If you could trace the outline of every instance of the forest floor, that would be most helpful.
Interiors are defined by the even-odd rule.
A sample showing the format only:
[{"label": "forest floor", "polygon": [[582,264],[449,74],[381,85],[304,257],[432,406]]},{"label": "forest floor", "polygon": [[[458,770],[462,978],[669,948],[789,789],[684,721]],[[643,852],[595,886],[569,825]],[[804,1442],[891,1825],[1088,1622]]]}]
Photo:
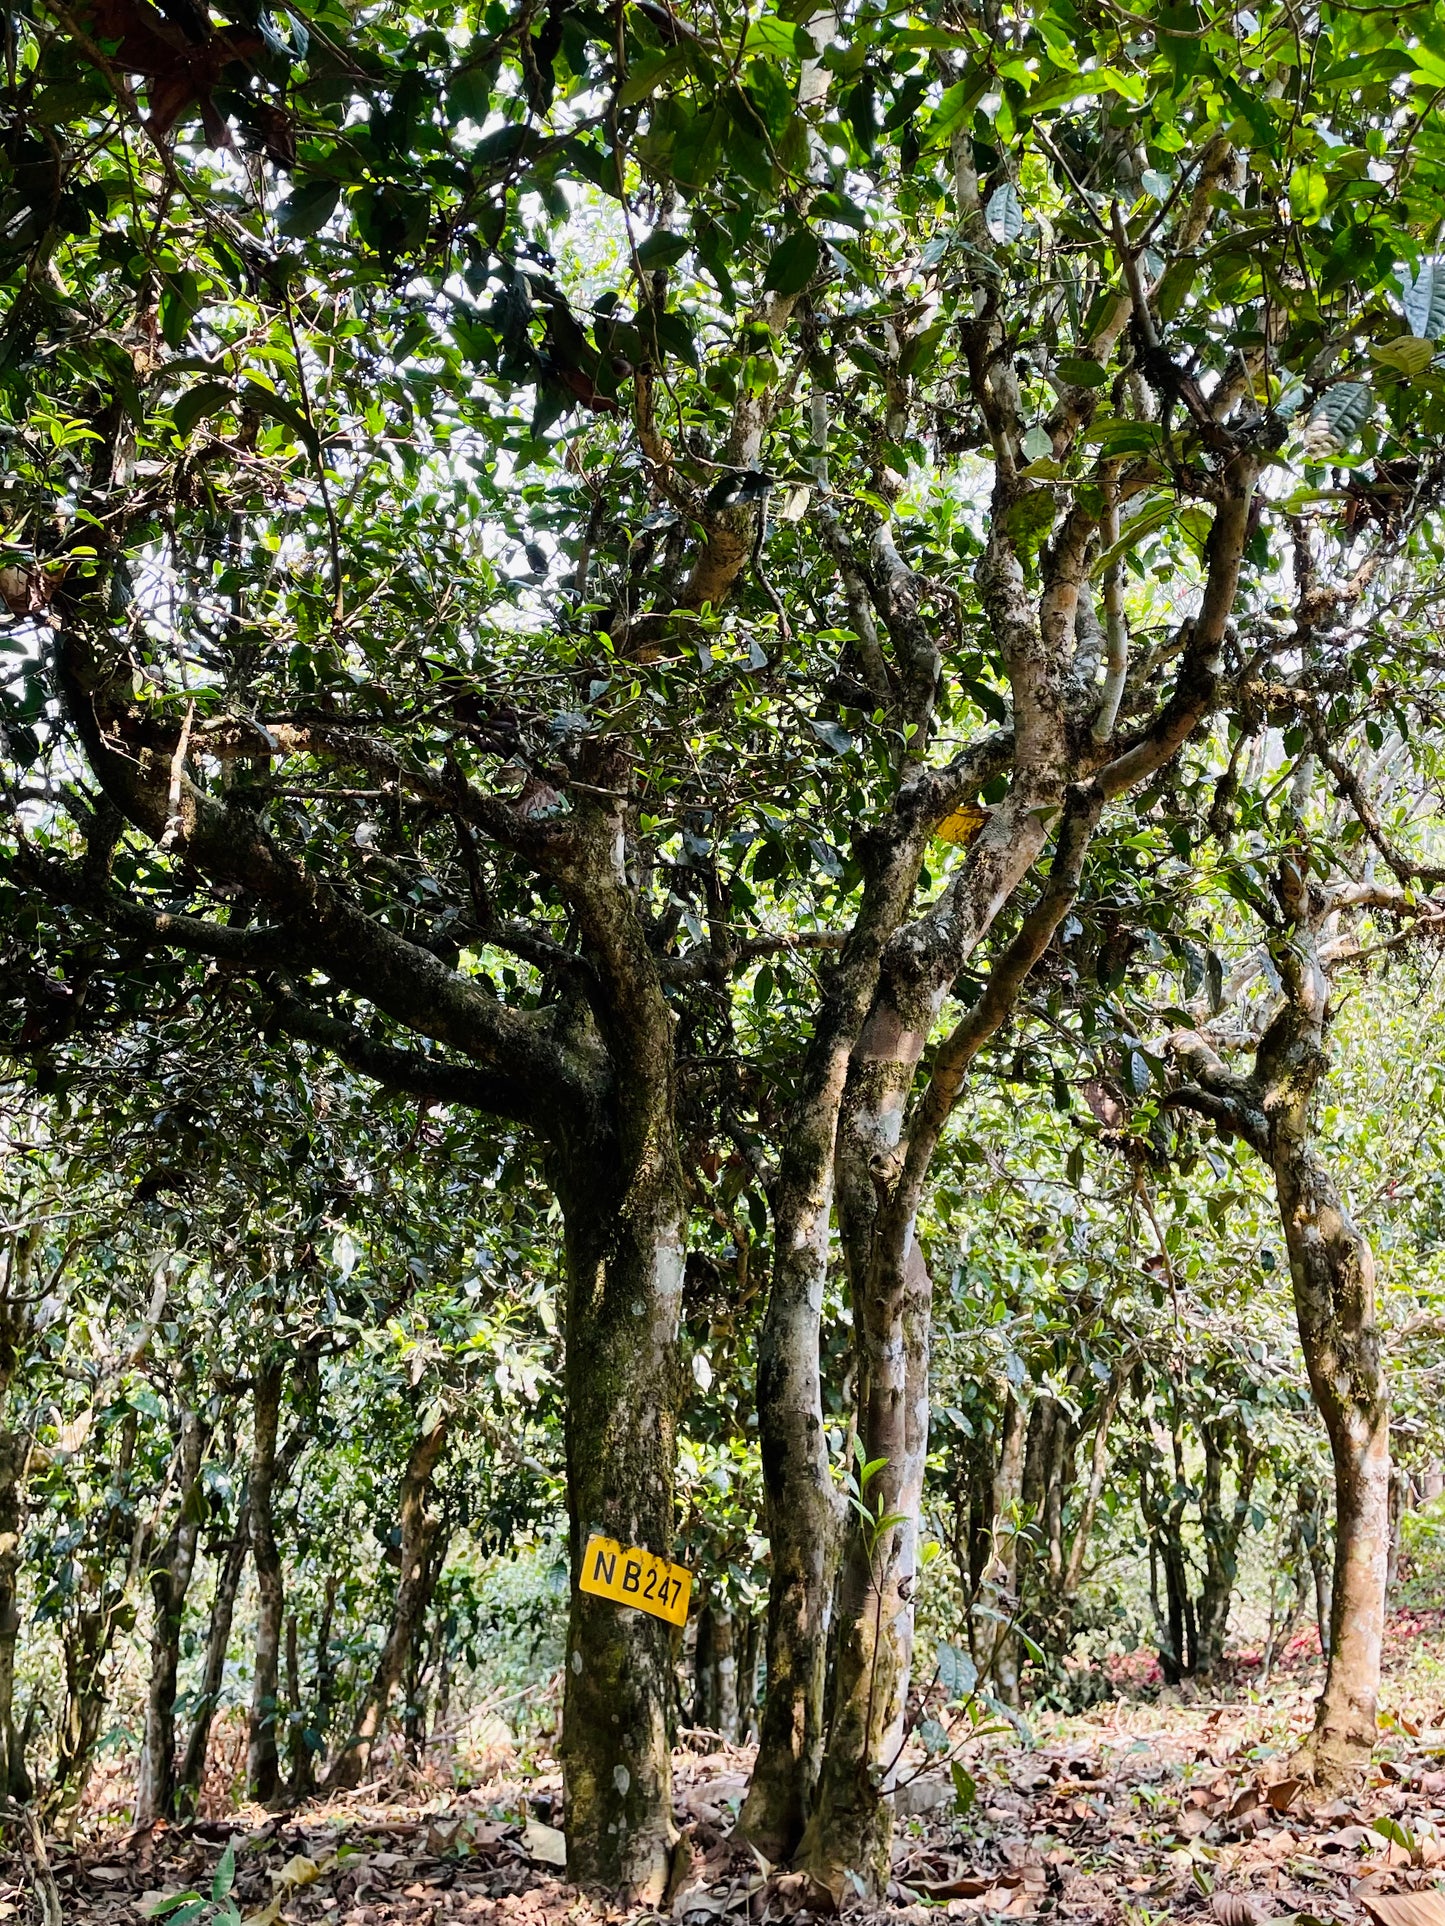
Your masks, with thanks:
[{"label": "forest floor", "polygon": [[[1445,1800],[1445,1612],[1393,1616],[1376,1769],[1353,1796],[1319,1802],[1288,1775],[1289,1752],[1308,1726],[1319,1663],[1301,1653],[1261,1691],[1241,1665],[1234,1690],[1214,1698],[1186,1691],[1108,1703],[1082,1715],[1033,1715],[1031,1744],[995,1736],[974,1743],[963,1760],[978,1789],[971,1811],[959,1817],[948,1772],[931,1766],[905,1788],[886,1913],[898,1919],[1067,1919],[1116,1926],[1194,1919],[1212,1926],[1260,1926],[1268,1919],[1406,1926],[1445,1926]],[[283,1816],[243,1807],[227,1818],[141,1831],[90,1820],[72,1846],[49,1844],[48,1921],[33,1853],[0,1861],[0,1920],[23,1926],[135,1926],[165,1899],[193,1888],[206,1895],[227,1842],[235,1842],[234,1902],[253,1926],[325,1922],[327,1926],[603,1926],[657,1918],[584,1900],[553,1863],[562,1841],[551,1825],[561,1779],[546,1770],[527,1778],[504,1772],[466,1791],[375,1786]],[[670,1912],[682,1926],[783,1919],[807,1906],[800,1877],[774,1874],[727,1836],[748,1774],[749,1754],[727,1747],[676,1755],[677,1811],[694,1859]],[[1388,1904],[1399,1895],[1418,1895],[1415,1907]]]}]

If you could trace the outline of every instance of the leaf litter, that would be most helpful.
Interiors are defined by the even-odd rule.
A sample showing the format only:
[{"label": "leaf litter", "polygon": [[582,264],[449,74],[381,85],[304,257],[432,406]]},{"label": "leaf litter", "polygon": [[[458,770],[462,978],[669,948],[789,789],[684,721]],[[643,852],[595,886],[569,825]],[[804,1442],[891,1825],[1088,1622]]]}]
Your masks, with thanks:
[{"label": "leaf litter", "polygon": [[[1445,1926],[1445,1692],[1385,1719],[1379,1756],[1366,1779],[1344,1795],[1322,1796],[1289,1768],[1310,1720],[1311,1688],[1303,1681],[1231,1702],[1117,1702],[1084,1715],[1034,1717],[1032,1746],[1008,1733],[959,1745],[960,1777],[919,1749],[904,1756],[886,1915],[897,1920],[1077,1920],[1092,1926],[1274,1926]],[[207,1893],[228,1848],[235,1854],[230,1899],[245,1926],[440,1926],[455,1919],[470,1926],[712,1926],[833,1910],[803,1874],[774,1868],[734,1834],[752,1752],[698,1737],[675,1755],[676,1818],[683,1837],[676,1889],[663,1913],[586,1897],[566,1882],[559,1774],[553,1769],[425,1798],[379,1784],[284,1815],[244,1807],[227,1820],[83,1832],[72,1845],[47,1841],[49,1872],[66,1926],[136,1926],[182,1892]],[[0,1858],[0,1926],[43,1926],[45,1916],[29,1858],[17,1848]],[[866,1913],[862,1899],[846,1898],[844,1914]]]}]

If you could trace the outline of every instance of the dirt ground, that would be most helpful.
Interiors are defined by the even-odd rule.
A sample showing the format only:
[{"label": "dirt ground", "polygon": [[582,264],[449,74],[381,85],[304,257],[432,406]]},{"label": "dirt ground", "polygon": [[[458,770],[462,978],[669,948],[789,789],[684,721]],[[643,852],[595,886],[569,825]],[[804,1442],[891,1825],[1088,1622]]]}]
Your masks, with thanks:
[{"label": "dirt ground", "polygon": [[[1369,1781],[1350,1797],[1319,1801],[1288,1775],[1289,1752],[1308,1724],[1318,1665],[1304,1657],[1262,1691],[1244,1666],[1229,1696],[1116,1701],[1083,1716],[1034,1718],[1031,1744],[998,1734],[960,1746],[960,1761],[977,1786],[971,1810],[960,1816],[949,1769],[921,1761],[903,1792],[887,1911],[898,1918],[1067,1919],[1125,1926],[1192,1918],[1218,1926],[1255,1926],[1269,1918],[1400,1926],[1445,1926],[1445,1615],[1397,1615],[1392,1625],[1379,1754]],[[556,1864],[559,1775],[547,1769],[526,1778],[503,1774],[467,1790],[407,1794],[379,1785],[284,1816],[243,1808],[228,1819],[136,1831],[92,1820],[72,1847],[47,1842],[48,1876],[31,1845],[0,1863],[0,1922],[63,1926],[136,1926],[159,1902],[191,1889],[206,1895],[228,1842],[234,1848],[234,1902],[254,1926],[327,1921],[327,1926],[558,1925],[658,1919],[582,1898]],[[694,1859],[671,1908],[678,1923],[783,1919],[807,1902],[800,1878],[771,1870],[728,1837],[747,1777],[749,1754],[696,1737],[676,1758],[677,1811]]]}]

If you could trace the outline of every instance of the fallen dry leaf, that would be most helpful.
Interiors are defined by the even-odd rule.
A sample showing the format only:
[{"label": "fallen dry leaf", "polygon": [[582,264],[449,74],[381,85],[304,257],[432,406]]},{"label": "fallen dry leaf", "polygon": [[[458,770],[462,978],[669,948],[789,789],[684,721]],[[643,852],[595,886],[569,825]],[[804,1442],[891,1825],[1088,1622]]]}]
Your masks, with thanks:
[{"label": "fallen dry leaf", "polygon": [[534,1861],[563,1869],[566,1864],[566,1842],[564,1831],[534,1820],[526,1825],[523,1835],[524,1849]]},{"label": "fallen dry leaf", "polygon": [[1285,1813],[1295,1801],[1303,1789],[1305,1782],[1298,1778],[1287,1778],[1278,1781],[1268,1787],[1265,1793],[1265,1801],[1274,1812]]},{"label": "fallen dry leaf", "polygon": [[1216,1891],[1211,1898],[1211,1911],[1220,1926],[1260,1926],[1274,1916],[1265,1904],[1251,1895]]},{"label": "fallen dry leaf", "polygon": [[1445,1926],[1445,1893],[1437,1890],[1411,1894],[1359,1896],[1360,1901],[1377,1926]]}]

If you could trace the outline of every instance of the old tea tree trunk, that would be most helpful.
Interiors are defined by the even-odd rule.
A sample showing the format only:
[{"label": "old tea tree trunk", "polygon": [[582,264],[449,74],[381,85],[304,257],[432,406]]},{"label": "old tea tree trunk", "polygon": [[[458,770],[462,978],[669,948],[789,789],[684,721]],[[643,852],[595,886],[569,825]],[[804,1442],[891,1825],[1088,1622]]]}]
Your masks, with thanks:
[{"label": "old tea tree trunk", "polygon": [[1272,1169],[1290,1267],[1300,1340],[1313,1394],[1330,1442],[1336,1483],[1336,1547],[1327,1674],[1312,1732],[1295,1765],[1323,1787],[1344,1783],[1368,1766],[1375,1740],[1389,1542],[1389,1450],[1387,1389],[1375,1312],[1373,1257],[1314,1141],[1311,1111],[1316,1090],[1329,1065],[1322,1045],[1328,1014],[1328,985],[1319,936],[1334,906],[1329,893],[1309,880],[1307,854],[1285,858],[1275,884],[1288,929],[1271,947],[1283,990],[1282,1003],[1259,1042],[1252,1076],[1231,1073],[1203,1037],[1190,1031],[1171,1038],[1170,1051],[1191,1082],[1173,1101],[1207,1115],[1248,1142]]},{"label": "old tea tree trunk", "polygon": [[[222,718],[188,735],[184,721],[168,733],[137,713],[130,670],[111,644],[103,600],[82,595],[59,622],[55,652],[57,681],[76,740],[113,811],[92,817],[90,859],[73,865],[33,854],[35,886],[133,941],[221,958],[264,979],[265,1022],[397,1090],[517,1122],[534,1135],[564,1212],[568,1293],[566,1324],[567,1453],[574,1584],[563,1723],[568,1872],[575,1881],[660,1901],[671,1875],[675,1835],[666,1711],[673,1691],[670,1630],[660,1622],[575,1591],[582,1547],[593,1530],[666,1556],[671,1548],[680,1312],[688,1205],[675,1132],[672,1015],[646,927],[647,899],[629,864],[637,833],[630,749],[624,739],[584,733],[553,744],[548,775],[514,802],[468,780],[460,769],[400,755],[391,743],[342,722]],[[288,848],[285,823],[238,804],[210,766],[255,756],[259,739],[272,763],[298,761],[344,788],[358,768],[443,828],[436,867],[471,905],[473,940],[525,956],[541,972],[542,1000],[521,1007],[360,906],[350,833],[336,835],[327,861]],[[210,889],[240,889],[257,907],[254,927],[177,913],[120,888],[109,868],[121,821],[140,831]],[[274,1699],[282,1623],[263,1582],[265,1636],[258,1666],[255,1777],[263,1790],[275,1782]],[[567,945],[546,920],[494,916],[481,867],[483,858],[508,872],[522,899],[567,910]],[[252,1539],[267,1564],[264,1464],[250,1488]]]}]

